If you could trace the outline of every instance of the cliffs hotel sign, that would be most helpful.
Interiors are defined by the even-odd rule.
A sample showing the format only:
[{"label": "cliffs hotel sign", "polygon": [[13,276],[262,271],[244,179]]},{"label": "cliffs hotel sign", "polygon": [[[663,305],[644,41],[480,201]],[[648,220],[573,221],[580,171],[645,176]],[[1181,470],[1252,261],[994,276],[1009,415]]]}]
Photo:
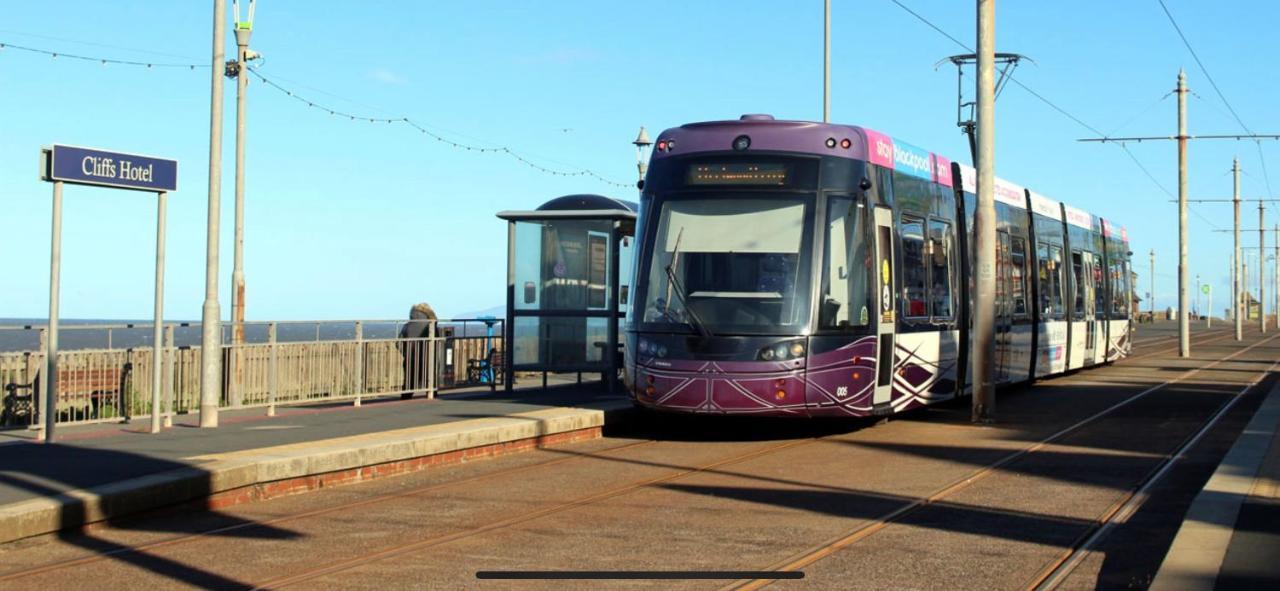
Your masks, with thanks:
[{"label": "cliffs hotel sign", "polygon": [[41,180],[53,182],[62,182],[155,192],[171,192],[176,190],[177,178],[177,161],[139,155],[111,152],[98,149],[59,145],[41,149]]}]

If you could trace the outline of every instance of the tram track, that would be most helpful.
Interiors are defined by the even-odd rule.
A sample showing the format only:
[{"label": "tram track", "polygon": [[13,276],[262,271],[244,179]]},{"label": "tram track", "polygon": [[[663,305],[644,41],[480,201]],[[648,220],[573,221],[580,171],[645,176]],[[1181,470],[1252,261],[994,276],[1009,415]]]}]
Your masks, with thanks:
[{"label": "tram track", "polygon": [[[558,503],[552,506],[495,520],[446,535],[430,537],[382,548],[359,556],[255,583],[258,588],[284,586],[347,570],[365,564],[477,536],[555,514],[597,503],[696,474],[829,439],[830,435],[789,441],[720,459],[694,467],[682,468],[661,476],[618,486],[607,490]],[[42,565],[31,568],[0,574],[1,583],[99,562],[125,554],[170,548],[238,531],[276,525],[343,512],[486,480],[535,470],[576,460],[587,460],[658,443],[658,438],[614,446],[584,455],[574,455],[486,473],[452,481],[435,483],[389,494],[379,495],[351,503],[284,515],[274,518],[223,526],[105,552],[86,557]],[[1023,450],[947,487],[930,497],[925,504],[938,500],[979,479],[1011,461],[1066,435],[1082,423],[1078,423],[1029,448]],[[1204,367],[1189,371],[1173,379],[1154,386],[1087,419],[1091,421],[1144,395],[1186,378],[1271,340],[1267,339]],[[1206,339],[1204,333],[1197,335],[1197,344],[1202,345],[1228,337],[1230,333]],[[1161,353],[1160,351],[1125,358],[1131,360]],[[904,514],[894,513],[890,520],[901,518]],[[1135,343],[1135,346],[1148,347],[1148,343]]]},{"label": "tram track", "polygon": [[537,510],[494,521],[462,531],[391,546],[315,568],[299,571],[283,576],[260,581],[254,584],[254,589],[275,589],[347,570],[370,563],[487,533],[584,506],[597,503],[688,476],[706,472],[780,451],[814,443],[823,438],[812,438],[800,440],[793,440],[725,458],[693,468],[683,469],[661,476],[627,484]]},{"label": "tram track", "polygon": [[1093,550],[1110,532],[1115,525],[1125,521],[1140,509],[1150,496],[1149,492],[1195,445],[1199,443],[1243,397],[1280,366],[1279,359],[1252,380],[1247,383],[1220,406],[1208,421],[1181,443],[1175,451],[1168,454],[1134,487],[1112,505],[1057,558],[1039,572],[1024,588],[1028,590],[1046,591],[1058,588]]},{"label": "tram track", "polygon": [[275,526],[303,519],[320,517],[340,512],[370,507],[378,504],[498,478],[549,467],[577,460],[583,460],[654,444],[659,440],[643,440],[611,447],[584,455],[567,456],[521,466],[499,470],[451,481],[434,483],[399,492],[377,495],[349,503],[286,515],[265,520],[241,522],[104,552],[81,558],[57,562],[0,574],[0,583],[65,569],[91,564],[128,554],[177,546],[227,534]]},{"label": "tram track", "polygon": [[[1002,457],[965,476],[953,481],[932,493],[871,519],[871,522],[847,532],[836,538],[766,567],[764,571],[794,571],[804,568],[868,538],[924,508],[931,506],[972,485],[998,472],[1001,468],[1082,430],[1114,412],[1168,386],[1188,379],[1280,337],[1276,335],[1263,339],[1229,355],[1213,361],[1201,367],[1187,370],[1176,377],[1147,388],[1046,437],[1029,446]],[[1077,565],[1087,551],[1076,548],[1039,574],[1037,581],[1045,581],[1051,577],[1056,581],[1064,580],[1065,576],[1059,577],[1054,574]],[[1134,492],[1107,509],[1094,530],[1111,521],[1123,510],[1128,514],[1136,510],[1136,506],[1127,509]],[[773,580],[756,579],[735,582],[722,588],[722,591],[743,591],[759,589],[772,584]],[[1268,375],[1280,362],[1279,360],[1224,404],[1231,404]],[[1086,534],[1076,546],[1091,545],[1101,538]],[[1034,583],[1027,588],[1038,588],[1039,583]],[[1139,483],[1139,490],[1147,489]]]},{"label": "tram track", "polygon": [[[386,559],[492,532],[565,511],[601,502],[678,479],[768,455],[777,452],[827,440],[832,436],[824,436],[790,442],[734,456],[690,469],[684,469],[667,475],[630,484],[558,504],[554,506],[496,521],[461,532],[396,545],[327,565],[256,583],[256,589],[277,588],[307,581]],[[1203,367],[1187,371],[1175,378],[1153,386],[1043,440],[1037,444],[1011,455],[948,487],[934,496],[939,499],[978,480],[1002,466],[1074,432],[1088,423],[1170,384],[1183,380],[1280,336],[1276,335]],[[1222,335],[1199,343],[1201,344],[1227,337]]]}]

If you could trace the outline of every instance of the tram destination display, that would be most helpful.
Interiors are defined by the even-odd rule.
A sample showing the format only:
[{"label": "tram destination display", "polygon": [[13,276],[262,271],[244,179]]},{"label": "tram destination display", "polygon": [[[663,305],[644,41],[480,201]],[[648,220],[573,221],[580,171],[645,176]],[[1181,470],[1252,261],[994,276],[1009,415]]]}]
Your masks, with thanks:
[{"label": "tram destination display", "polygon": [[730,163],[701,163],[689,165],[686,182],[689,185],[751,185],[782,186],[787,184],[791,170],[790,165],[782,163],[734,162]]}]

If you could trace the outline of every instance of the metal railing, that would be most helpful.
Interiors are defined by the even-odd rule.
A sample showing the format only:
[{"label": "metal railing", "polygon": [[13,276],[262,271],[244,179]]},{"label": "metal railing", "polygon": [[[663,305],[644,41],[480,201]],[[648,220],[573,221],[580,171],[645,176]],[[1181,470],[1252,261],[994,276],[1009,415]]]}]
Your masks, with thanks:
[{"label": "metal railing", "polygon": [[[406,320],[380,321],[253,323],[266,330],[246,330],[244,343],[224,343],[221,409],[262,408],[273,415],[277,406],[345,401],[359,406],[363,399],[421,393],[433,398],[441,388],[486,384],[492,387],[501,374],[491,363],[501,357],[501,331],[491,337],[468,334],[465,321],[422,321],[413,331],[405,331]],[[56,413],[57,424],[124,421],[151,415],[151,375],[154,352],[149,344],[125,349],[59,350]],[[35,350],[0,352],[1,426],[39,426],[45,399],[45,351]],[[174,330],[191,325],[166,325],[162,359],[161,411],[169,424],[174,414],[199,410],[201,347],[175,344]],[[348,338],[285,341],[279,338],[282,327],[309,325],[326,326],[327,335],[317,328],[310,334]],[[476,367],[487,368],[487,381],[477,380]],[[403,336],[408,332],[427,336]],[[120,325],[132,329],[142,325]]]}]

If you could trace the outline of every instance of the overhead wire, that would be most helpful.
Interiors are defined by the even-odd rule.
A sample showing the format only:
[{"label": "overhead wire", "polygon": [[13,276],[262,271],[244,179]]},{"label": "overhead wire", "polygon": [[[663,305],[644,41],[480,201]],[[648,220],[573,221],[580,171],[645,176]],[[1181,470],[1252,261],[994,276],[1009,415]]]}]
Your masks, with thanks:
[{"label": "overhead wire", "polygon": [[[1253,131],[1245,124],[1219,87],[1200,58],[1163,0],[1157,0],[1166,16],[1186,48],[1193,58],[1202,73],[1238,125],[1249,135],[1254,135]],[[1264,177],[1264,181],[1269,197],[1274,196],[1272,192],[1265,158],[1262,149],[1260,140],[1254,140]]]},{"label": "overhead wire", "polygon": [[[1109,135],[1094,127],[1021,82],[1010,73],[1008,80],[1039,100],[1047,106],[1084,128],[1101,137],[1105,137]],[[973,49],[903,3],[899,0],[888,0],[924,24],[948,39],[958,46],[971,53]],[[1123,142],[1112,142],[1121,147],[1138,168],[1163,192],[1167,195],[1172,196],[1171,192],[1161,184],[1127,147]],[[1193,208],[1187,208],[1214,228],[1219,229],[1214,223]],[[1170,95],[1166,95],[1154,103],[1158,104]],[[1139,116],[1152,108],[1154,104],[1138,115]],[[1125,122],[1121,127],[1129,123]]]}]

